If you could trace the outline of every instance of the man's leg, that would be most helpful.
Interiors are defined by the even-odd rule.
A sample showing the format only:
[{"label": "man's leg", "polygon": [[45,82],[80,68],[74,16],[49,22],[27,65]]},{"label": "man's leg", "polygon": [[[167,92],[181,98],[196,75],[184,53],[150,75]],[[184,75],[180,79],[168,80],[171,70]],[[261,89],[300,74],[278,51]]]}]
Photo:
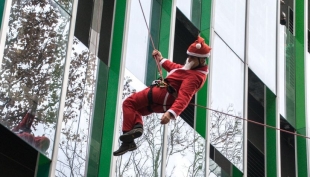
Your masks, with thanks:
[{"label": "man's leg", "polygon": [[[148,100],[148,93],[150,89],[148,88],[144,90],[134,94],[127,98],[123,103],[123,126],[122,131],[123,129],[123,135],[120,136],[120,140],[124,142],[130,142],[134,139],[140,137],[143,133],[143,123],[142,116],[139,110],[144,109],[146,109],[149,103]],[[149,115],[152,112],[148,112]]]},{"label": "man's leg", "polygon": [[[165,98],[167,93],[166,88],[153,87],[152,92],[152,99],[156,104],[152,104],[151,109],[154,111],[150,111],[147,107],[149,103],[148,95],[150,87],[129,97],[124,101],[123,106],[123,135],[120,136],[120,140],[123,142],[119,149],[113,153],[116,156],[121,155],[129,151],[137,149],[134,139],[140,137],[143,133],[143,122],[142,117],[150,114],[154,112],[160,113],[164,113],[163,106],[159,103],[164,103]],[[167,98],[167,105],[171,105],[175,98],[171,96]]]},{"label": "man's leg", "polygon": [[34,147],[35,145],[34,140],[34,136],[32,134],[25,132],[20,133],[16,134],[21,138],[23,139],[29,144]]},{"label": "man's leg", "polygon": [[32,106],[23,118],[21,122],[14,128],[13,129],[12,131],[17,132],[21,130],[21,131],[31,133],[31,126],[34,120],[36,109],[37,111],[38,100],[37,96],[33,96],[31,100],[32,100],[33,104]]},{"label": "man's leg", "polygon": [[124,101],[122,106],[123,112],[123,124],[122,131],[127,132],[133,129],[136,123],[144,124],[143,123],[142,117],[138,111],[139,110],[145,107],[147,107],[148,103],[148,99],[147,96],[149,89],[149,88],[146,89],[132,95],[125,100]]},{"label": "man's leg", "polygon": [[44,152],[48,149],[50,144],[50,140],[47,137],[43,136],[36,137],[33,135],[29,133],[25,132],[22,133],[18,134],[16,134],[20,137],[30,144],[30,145],[34,147],[42,152]]},{"label": "man's leg", "polygon": [[141,114],[137,111],[145,107],[146,108],[148,104],[148,99],[147,95],[149,90],[149,88],[147,88],[128,97],[123,103],[123,125],[122,129],[124,134],[120,136],[120,141],[121,139],[122,143],[118,150],[114,152],[113,153],[114,156],[118,156],[130,151],[137,149],[137,147],[134,141],[134,139],[140,137],[143,133],[143,122]]},{"label": "man's leg", "polygon": [[[123,131],[123,135],[120,136],[120,140],[124,142],[131,142],[135,139],[139,137],[143,134],[143,125],[140,123],[136,123],[133,128],[132,130],[128,131]],[[136,117],[141,117],[142,120],[142,116],[140,115]]]},{"label": "man's leg", "polygon": [[40,151],[44,153],[48,149],[50,145],[50,141],[49,138],[48,138],[44,136],[37,136],[39,137],[34,137],[34,143],[36,148],[40,150]]},{"label": "man's leg", "polygon": [[34,118],[34,115],[29,112],[23,117],[23,118],[21,122],[13,129],[13,131],[18,132],[19,130],[23,130],[21,131],[26,132],[30,133],[31,131],[31,126],[33,122]]}]

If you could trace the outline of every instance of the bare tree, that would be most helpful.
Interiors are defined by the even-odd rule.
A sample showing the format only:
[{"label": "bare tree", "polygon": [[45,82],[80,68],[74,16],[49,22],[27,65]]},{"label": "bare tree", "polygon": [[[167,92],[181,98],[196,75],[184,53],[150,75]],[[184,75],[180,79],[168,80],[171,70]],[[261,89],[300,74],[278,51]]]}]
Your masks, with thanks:
[{"label": "bare tree", "polygon": [[69,12],[67,13],[71,13],[72,9],[72,6],[73,0],[54,0],[65,9],[67,9],[65,10]]},{"label": "bare tree", "polygon": [[[163,146],[162,141],[163,127],[160,123],[161,114],[150,114],[150,115],[143,117],[144,123],[144,134],[136,142],[139,148],[136,150],[125,154],[117,158],[116,174],[123,177],[128,176],[152,176],[156,177],[160,176],[161,165],[162,161],[162,150]],[[204,139],[194,132],[196,131],[189,126],[180,118],[175,121],[171,121],[170,126],[168,140],[168,152],[166,162],[172,164],[176,163],[169,159],[177,154],[184,157],[189,153],[193,154],[191,164],[186,167],[188,174],[198,174],[202,172],[204,155]],[[131,85],[132,80],[128,77],[125,78],[123,93],[123,100],[125,98],[135,91]],[[169,172],[171,177],[175,171],[174,170],[178,167],[173,164]],[[119,128],[121,134],[121,125]]]},{"label": "bare tree", "polygon": [[[136,150],[119,157],[118,156],[117,163],[116,172],[117,176],[129,176],[133,174],[136,176],[160,176],[158,173],[158,168],[160,168],[161,158],[161,152],[162,144],[160,140],[161,138],[162,127],[157,125],[159,125],[159,118],[157,114],[153,114],[144,117],[144,134],[135,142],[139,148]],[[130,77],[124,77],[123,100],[136,91],[131,84],[132,80]],[[119,125],[119,130],[121,134],[121,125]],[[122,115],[121,117],[121,123],[122,121]]]},{"label": "bare tree", "polygon": [[[117,176],[159,176],[162,159],[161,160],[163,126],[159,124],[160,114],[153,114],[144,117],[144,134],[137,142],[139,149],[125,155],[118,157],[116,170]],[[175,121],[171,121],[169,130],[167,156],[166,162],[167,166],[167,176],[173,176],[179,169],[179,167],[174,160],[175,157],[187,159],[188,164],[182,167],[186,170],[183,175],[186,176],[201,176],[204,172],[204,164],[205,158],[205,144],[204,140],[192,127],[188,126],[186,122],[179,118]],[[226,114],[216,112],[211,112],[211,125],[210,136],[212,144],[229,160],[238,167],[242,166],[242,121],[233,117],[225,115],[234,113],[233,105],[229,105],[226,111],[222,111]],[[132,93],[130,84],[132,80],[128,76],[125,80],[123,99]],[[219,167],[216,163],[211,163],[209,173],[214,175],[222,173]],[[241,116],[239,112],[237,116]]]},{"label": "bare tree", "polygon": [[85,175],[86,153],[88,145],[89,133],[91,122],[93,105],[96,79],[95,76],[97,64],[96,66],[97,58],[92,54],[90,54],[88,48],[81,51],[77,51],[76,48],[81,49],[79,41],[76,38],[74,41],[73,50],[70,67],[69,78],[64,115],[64,119],[62,123],[61,140],[59,147],[58,167],[56,170],[59,176],[81,177]]},{"label": "bare tree", "polygon": [[[224,109],[220,112],[211,111],[211,121],[210,140],[211,144],[222,154],[231,162],[239,168],[242,168],[243,160],[243,138],[242,134],[243,134],[242,120],[228,115],[235,115],[233,105],[229,105],[225,112]],[[241,113],[238,113],[237,116],[241,117]]]}]

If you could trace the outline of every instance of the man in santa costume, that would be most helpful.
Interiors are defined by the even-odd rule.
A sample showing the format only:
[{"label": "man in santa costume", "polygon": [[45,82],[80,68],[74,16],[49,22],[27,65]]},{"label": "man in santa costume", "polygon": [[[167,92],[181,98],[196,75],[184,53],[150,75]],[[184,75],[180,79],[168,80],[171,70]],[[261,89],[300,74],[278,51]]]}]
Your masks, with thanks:
[{"label": "man in santa costume", "polygon": [[118,150],[112,153],[115,157],[138,148],[133,140],[139,137],[143,134],[143,122],[142,117],[153,113],[164,113],[161,119],[161,124],[167,124],[172,119],[177,118],[188,105],[193,96],[204,84],[206,80],[208,72],[208,68],[205,60],[210,56],[210,52],[211,48],[205,43],[202,37],[198,36],[197,40],[189,46],[187,52],[188,56],[185,65],[176,64],[162,57],[161,53],[157,50],[154,50],[152,54],[159,63],[168,73],[164,83],[157,81],[149,87],[128,97],[123,103],[123,125],[122,129],[123,133],[120,137],[122,143]]},{"label": "man in santa costume", "polygon": [[29,110],[18,125],[12,130],[14,132],[20,137],[30,144],[31,145],[43,153],[45,153],[49,147],[50,145],[50,139],[44,136],[34,136],[34,134],[32,134],[32,132],[31,128],[35,117],[35,113],[37,109],[38,98],[35,96],[34,95],[32,102],[33,100],[33,105],[31,109],[29,109]]}]

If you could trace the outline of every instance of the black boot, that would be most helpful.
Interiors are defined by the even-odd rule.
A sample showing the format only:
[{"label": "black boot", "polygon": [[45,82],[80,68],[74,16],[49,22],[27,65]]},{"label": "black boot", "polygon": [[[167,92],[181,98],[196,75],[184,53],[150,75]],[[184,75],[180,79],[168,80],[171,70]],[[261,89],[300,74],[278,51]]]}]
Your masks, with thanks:
[{"label": "black boot", "polygon": [[136,124],[133,129],[127,132],[120,136],[120,140],[124,142],[131,142],[135,139],[139,137],[143,134],[143,125],[141,124]]},{"label": "black boot", "polygon": [[123,142],[117,151],[114,151],[113,154],[115,156],[119,156],[126,153],[126,152],[136,150],[137,148],[137,147],[134,141],[133,141],[129,143],[127,143]]}]

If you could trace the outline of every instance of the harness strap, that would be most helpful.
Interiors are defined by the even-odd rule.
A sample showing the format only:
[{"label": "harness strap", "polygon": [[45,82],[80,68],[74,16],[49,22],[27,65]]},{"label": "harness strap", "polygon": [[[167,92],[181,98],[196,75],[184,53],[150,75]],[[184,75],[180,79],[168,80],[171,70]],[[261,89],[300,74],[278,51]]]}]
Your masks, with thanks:
[{"label": "harness strap", "polygon": [[[170,94],[176,98],[177,97],[177,93],[175,88],[170,85],[167,81],[166,79],[165,82],[162,82],[161,80],[157,80],[152,82],[154,83],[151,85],[149,90],[147,94],[148,99],[148,103],[147,108],[149,112],[153,112],[153,109],[150,107],[154,104],[161,105],[163,106],[163,110],[166,111],[167,109],[166,105],[168,97],[169,93]],[[159,87],[165,87],[167,91],[167,95],[166,93],[164,100],[162,104],[154,103],[153,100],[152,95],[153,97],[153,92],[152,90],[154,86]]]},{"label": "harness strap", "polygon": [[172,94],[175,98],[177,95],[176,89],[172,86],[170,85],[167,79],[164,79],[165,82],[167,86],[167,89],[168,93]]},{"label": "harness strap", "polygon": [[153,104],[152,94],[152,90],[155,85],[151,85],[150,88],[150,90],[149,90],[147,95],[148,99],[148,104],[147,108],[149,112],[153,112],[152,108],[151,107],[152,103]]},{"label": "harness strap", "polygon": [[167,92],[165,96],[163,104],[163,109],[165,113],[167,111],[167,107],[166,106],[168,105],[166,105],[169,94],[169,92]]}]

